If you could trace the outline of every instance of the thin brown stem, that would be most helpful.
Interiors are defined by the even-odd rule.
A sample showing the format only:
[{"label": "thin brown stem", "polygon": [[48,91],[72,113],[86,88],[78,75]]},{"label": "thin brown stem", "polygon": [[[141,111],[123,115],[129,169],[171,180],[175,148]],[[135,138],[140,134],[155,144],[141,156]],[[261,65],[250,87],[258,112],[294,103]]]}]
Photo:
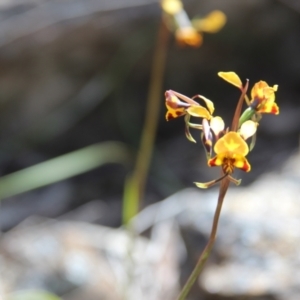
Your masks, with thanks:
[{"label": "thin brown stem", "polygon": [[222,207],[223,202],[230,183],[229,177],[225,177],[221,182],[219,193],[217,206],[215,212],[211,231],[208,242],[206,246],[201,254],[197,263],[194,269],[183,288],[178,296],[177,300],[184,300],[188,294],[193,285],[203,269],[204,265],[210,254],[214,244],[216,237],[219,219]]},{"label": "thin brown stem", "polygon": [[249,83],[248,79],[245,85],[242,90],[242,92],[237,105],[234,115],[232,123],[231,130],[236,132],[238,129],[239,125],[239,121],[241,114],[241,112],[245,96],[247,92],[249,84]]}]

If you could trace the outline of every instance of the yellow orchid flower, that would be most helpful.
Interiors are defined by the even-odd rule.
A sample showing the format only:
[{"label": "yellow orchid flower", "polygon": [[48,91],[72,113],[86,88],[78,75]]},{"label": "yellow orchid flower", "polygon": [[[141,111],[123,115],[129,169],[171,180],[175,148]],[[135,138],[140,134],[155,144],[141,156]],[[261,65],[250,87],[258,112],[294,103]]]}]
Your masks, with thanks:
[{"label": "yellow orchid flower", "polygon": [[277,115],[279,114],[279,109],[276,103],[275,102],[275,93],[278,89],[278,85],[273,85],[275,86],[271,87],[264,81],[258,81],[253,87],[251,91],[251,97],[250,106],[254,108],[258,113],[269,113]]},{"label": "yellow orchid flower", "polygon": [[[205,97],[200,95],[190,98],[184,95],[174,91],[169,90],[165,92],[165,94],[167,111],[166,116],[166,120],[168,121],[186,114],[187,113],[192,116],[204,118],[210,120],[214,111],[214,106],[213,102]],[[206,107],[202,106],[197,102],[192,99],[197,97],[201,99],[206,103]]]},{"label": "yellow orchid flower", "polygon": [[[229,180],[235,184],[239,185],[241,181],[234,178],[230,175],[234,172],[235,167],[247,172],[251,171],[251,167],[246,157],[249,152],[249,148],[245,140],[245,139],[256,133],[257,124],[249,119],[247,122],[245,122],[238,132],[233,131],[227,132],[224,136],[217,140],[214,146],[215,157],[211,158],[209,157],[210,153],[207,152],[208,162],[208,166],[212,167],[217,166],[221,166],[224,175],[217,179],[204,183],[195,182],[196,186],[200,188],[205,189],[215,184],[224,178],[228,176]],[[205,146],[207,149],[207,143]]]},{"label": "yellow orchid flower", "polygon": [[[197,187],[205,189],[215,184],[224,178],[228,176],[229,180],[235,184],[239,185],[241,181],[234,178],[230,175],[234,172],[235,167],[247,172],[251,171],[251,167],[246,157],[249,152],[249,148],[245,140],[256,133],[257,124],[251,120],[247,120],[241,127],[238,132],[232,131],[228,132],[222,137],[218,139],[218,135],[215,134],[216,142],[214,146],[215,157],[210,158],[211,152],[212,139],[209,131],[205,129],[204,122],[203,125],[203,136],[205,137],[203,142],[208,160],[208,166],[212,167],[217,166],[221,166],[224,175],[217,179],[204,183],[195,182]],[[223,121],[220,117],[216,117],[215,123],[218,124],[217,128],[222,129],[223,125]],[[212,127],[209,128],[213,131]],[[219,132],[224,132],[223,130]]]},{"label": "yellow orchid flower", "polygon": [[215,33],[219,31],[225,25],[226,21],[226,16],[223,12],[216,10],[211,12],[206,16],[202,18],[196,18],[191,21],[187,13],[184,8],[183,4],[181,0],[160,0],[161,7],[164,13],[164,19],[165,23],[171,32],[175,33],[176,40],[179,45],[182,46],[198,47],[202,45],[203,41],[203,37],[202,32]]},{"label": "yellow orchid flower", "polygon": [[227,133],[215,143],[214,149],[216,156],[208,161],[208,165],[211,167],[216,166],[222,166],[222,171],[223,169],[224,174],[233,174],[234,168],[238,168],[248,173],[251,169],[251,167],[245,156],[249,153],[249,149],[247,143],[243,139],[239,133],[231,131]]},{"label": "yellow orchid flower", "polygon": [[[196,142],[190,134],[189,127],[196,129],[202,130],[202,125],[190,123],[190,118],[191,116],[195,117],[199,117],[208,120],[210,120],[214,111],[214,105],[212,101],[201,95],[197,95],[192,98],[186,96],[177,92],[170,90],[165,92],[167,112],[166,115],[166,120],[168,121],[175,118],[185,115],[186,129],[185,127],[186,136],[191,142]],[[198,98],[202,99],[205,103],[206,107],[202,106],[197,102],[192,99],[194,98]]]},{"label": "yellow orchid flower", "polygon": [[168,28],[172,31],[175,31],[176,40],[180,46],[185,46],[198,47],[202,44],[203,40],[202,36],[193,26],[189,17],[184,9],[182,2],[179,0],[160,0],[161,7],[165,15],[164,19]]}]

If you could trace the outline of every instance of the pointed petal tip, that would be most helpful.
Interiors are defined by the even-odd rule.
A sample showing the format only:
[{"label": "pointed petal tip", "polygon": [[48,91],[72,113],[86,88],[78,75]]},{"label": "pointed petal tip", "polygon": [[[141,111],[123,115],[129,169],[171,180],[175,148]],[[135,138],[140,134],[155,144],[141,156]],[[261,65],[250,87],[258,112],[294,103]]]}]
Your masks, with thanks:
[{"label": "pointed petal tip", "polygon": [[206,189],[210,186],[206,183],[203,183],[195,182],[194,183],[198,188],[202,189]]},{"label": "pointed petal tip", "polygon": [[233,183],[237,186],[239,186],[241,184],[242,180],[243,179],[237,179],[231,176],[228,176],[231,182]]},{"label": "pointed petal tip", "polygon": [[189,132],[187,133],[186,131],[186,136],[187,138],[190,142],[197,143],[196,141]]},{"label": "pointed petal tip", "polygon": [[276,103],[273,103],[272,109],[271,112],[272,113],[276,115],[280,114],[279,113],[279,108]]}]

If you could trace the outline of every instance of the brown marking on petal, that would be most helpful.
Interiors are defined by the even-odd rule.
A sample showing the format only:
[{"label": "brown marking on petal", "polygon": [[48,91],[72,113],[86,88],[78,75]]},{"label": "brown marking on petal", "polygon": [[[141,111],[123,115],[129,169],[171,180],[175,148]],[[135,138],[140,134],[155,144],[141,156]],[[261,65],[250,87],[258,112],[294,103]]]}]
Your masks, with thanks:
[{"label": "brown marking on petal", "polygon": [[176,111],[175,113],[177,117],[181,116],[186,113],[180,111]]},{"label": "brown marking on petal", "polygon": [[231,158],[225,158],[222,165],[223,172],[226,174],[230,174],[233,173],[235,167],[234,166],[234,162],[235,160]]},{"label": "brown marking on petal", "polygon": [[173,119],[174,119],[174,117],[171,113],[167,113],[166,116],[166,120],[169,121]]},{"label": "brown marking on petal", "polygon": [[273,103],[272,106],[266,104],[259,108],[258,112],[261,113],[268,113],[278,115],[279,113],[279,109],[276,103]]},{"label": "brown marking on petal", "polygon": [[211,167],[217,166],[215,162],[216,162],[217,158],[218,157],[214,157],[214,158],[208,160],[208,166]]},{"label": "brown marking on petal", "polygon": [[202,139],[202,143],[205,149],[207,155],[210,156],[211,156],[212,152],[212,143],[206,142],[205,143]]},{"label": "brown marking on petal", "polygon": [[271,113],[277,115],[279,114],[279,110],[278,106],[274,103],[271,109]]},{"label": "brown marking on petal", "polygon": [[203,142],[206,143],[204,144],[211,148],[212,146],[212,140],[207,140]]},{"label": "brown marking on petal", "polygon": [[247,161],[246,159],[242,168],[240,168],[240,169],[246,172],[249,172],[251,170],[251,166],[250,165]]}]

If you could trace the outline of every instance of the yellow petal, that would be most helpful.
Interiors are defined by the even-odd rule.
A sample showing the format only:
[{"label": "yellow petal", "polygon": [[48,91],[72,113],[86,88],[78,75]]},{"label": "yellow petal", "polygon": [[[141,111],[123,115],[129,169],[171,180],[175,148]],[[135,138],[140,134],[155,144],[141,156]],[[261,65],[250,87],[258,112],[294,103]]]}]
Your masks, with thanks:
[{"label": "yellow petal", "polygon": [[257,97],[261,98],[263,96],[263,92],[262,92],[265,87],[268,87],[267,83],[264,81],[260,81],[256,83],[255,83],[252,89],[251,90],[251,99],[253,99]]},{"label": "yellow petal", "polygon": [[249,150],[248,146],[244,140],[242,138],[237,132],[229,132],[226,134],[216,142],[215,147],[214,145],[214,150],[217,155],[225,153],[241,155],[241,156],[245,156],[248,154]]},{"label": "yellow petal", "polygon": [[234,155],[233,158],[234,158],[234,162],[233,164],[235,167],[240,169],[246,172],[249,172],[251,169],[251,167],[248,161],[244,156],[240,155]]},{"label": "yellow petal", "polygon": [[208,110],[202,106],[192,106],[188,108],[187,111],[189,114],[195,117],[199,117],[207,119],[210,119],[211,117],[211,116]]},{"label": "yellow petal", "polygon": [[268,87],[264,89],[263,88],[263,93],[265,100],[266,98],[268,102],[269,101],[274,102],[275,100],[275,92],[273,88],[272,87]]},{"label": "yellow petal", "polygon": [[260,81],[256,83],[255,83],[251,91],[251,98],[253,101],[256,97],[257,98],[260,100],[264,100],[264,99],[272,97],[273,94],[275,100],[274,92],[274,90],[273,88],[268,86],[268,84],[264,81]]},{"label": "yellow petal", "polygon": [[234,72],[219,72],[218,75],[220,77],[226,81],[239,88],[240,90],[242,87],[242,83],[238,75]]},{"label": "yellow petal", "polygon": [[259,108],[258,112],[261,113],[269,113],[277,115],[279,114],[279,108],[276,103],[268,102],[267,102]]},{"label": "yellow petal", "polygon": [[203,96],[200,96],[201,99],[205,102],[208,109],[211,115],[213,114],[215,108],[214,107],[214,103],[210,100]]},{"label": "yellow petal", "polygon": [[193,26],[198,30],[210,33],[215,33],[219,31],[225,24],[227,19],[225,14],[221,11],[217,10],[214,10],[205,17],[206,18],[200,19],[196,19],[192,21]]},{"label": "yellow petal", "polygon": [[215,108],[214,107],[214,103],[212,101],[205,97],[201,95],[196,95],[198,96],[193,97],[193,99],[197,97],[198,98],[202,99],[205,103],[211,115],[213,114]]},{"label": "yellow petal", "polygon": [[226,156],[223,154],[219,154],[214,157],[208,160],[208,162],[207,162],[209,167],[220,166],[222,165]]},{"label": "yellow petal", "polygon": [[169,121],[175,118],[182,116],[186,114],[186,112],[184,108],[180,108],[174,109],[170,107],[166,104],[167,110],[166,116],[165,116],[167,121]]},{"label": "yellow petal", "polygon": [[241,126],[240,130],[240,134],[243,138],[245,140],[252,136],[256,133],[258,123],[255,122],[251,120],[246,120]]},{"label": "yellow petal", "polygon": [[210,121],[210,126],[213,131],[214,132],[217,137],[219,133],[224,130],[225,124],[222,118],[218,116],[214,117],[212,117]]},{"label": "yellow petal", "polygon": [[165,12],[169,14],[173,15],[177,13],[184,8],[181,1],[177,0],[162,0],[161,2],[161,6],[164,11]]}]

